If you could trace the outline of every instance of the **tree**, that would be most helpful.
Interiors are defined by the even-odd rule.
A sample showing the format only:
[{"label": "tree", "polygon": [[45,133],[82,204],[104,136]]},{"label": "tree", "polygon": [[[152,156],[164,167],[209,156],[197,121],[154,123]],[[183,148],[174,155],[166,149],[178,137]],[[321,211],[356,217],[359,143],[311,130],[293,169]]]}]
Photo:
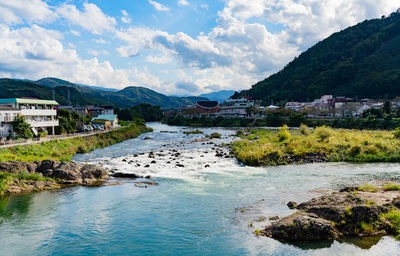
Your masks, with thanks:
[{"label": "tree", "polygon": [[391,113],[391,103],[390,101],[386,101],[384,104],[383,109],[384,113],[389,114]]},{"label": "tree", "polygon": [[28,139],[33,137],[33,133],[32,133],[30,124],[28,124],[23,116],[17,116],[13,122],[13,129],[17,136],[17,138]]},{"label": "tree", "polygon": [[252,116],[253,116],[259,112],[257,108],[254,106],[248,106],[250,107],[246,107],[245,111],[246,110],[247,115]]}]

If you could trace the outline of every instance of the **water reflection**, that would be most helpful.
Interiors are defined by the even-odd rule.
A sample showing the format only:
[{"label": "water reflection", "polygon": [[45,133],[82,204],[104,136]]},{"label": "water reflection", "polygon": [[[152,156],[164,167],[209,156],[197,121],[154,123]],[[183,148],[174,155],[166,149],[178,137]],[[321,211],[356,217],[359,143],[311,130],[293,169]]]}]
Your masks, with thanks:
[{"label": "water reflection", "polygon": [[28,194],[30,195],[23,195],[4,197],[0,197],[0,222],[1,224],[4,220],[12,217],[17,218],[22,220],[22,219],[26,218],[30,211],[30,206],[32,202],[33,194]]}]

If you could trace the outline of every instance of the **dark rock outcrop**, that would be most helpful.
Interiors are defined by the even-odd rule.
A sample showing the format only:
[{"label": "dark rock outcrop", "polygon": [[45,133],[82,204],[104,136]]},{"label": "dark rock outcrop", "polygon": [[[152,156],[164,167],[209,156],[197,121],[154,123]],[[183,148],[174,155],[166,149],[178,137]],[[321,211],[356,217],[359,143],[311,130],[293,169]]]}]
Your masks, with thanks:
[{"label": "dark rock outcrop", "polygon": [[338,192],[312,199],[298,205],[292,201],[287,204],[290,209],[297,209],[298,212],[274,222],[261,231],[262,234],[284,242],[311,242],[331,240],[346,236],[356,236],[360,237],[367,236],[387,234],[394,234],[393,229],[382,216],[386,213],[394,209],[400,209],[400,191],[386,191],[380,187],[375,187],[369,190],[361,190],[356,187],[344,189]]}]

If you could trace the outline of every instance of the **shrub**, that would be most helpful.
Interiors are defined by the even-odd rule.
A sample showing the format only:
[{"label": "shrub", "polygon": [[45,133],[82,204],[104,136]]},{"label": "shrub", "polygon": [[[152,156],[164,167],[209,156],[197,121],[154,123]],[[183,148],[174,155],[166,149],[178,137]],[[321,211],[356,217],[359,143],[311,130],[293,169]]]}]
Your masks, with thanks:
[{"label": "shrub", "polygon": [[328,139],[332,136],[333,132],[331,128],[324,126],[319,126],[321,127],[317,127],[315,130],[316,137],[321,141],[324,141]]},{"label": "shrub", "polygon": [[279,128],[277,136],[278,136],[279,141],[281,141],[281,142],[286,140],[292,137],[292,136],[288,130],[287,127],[287,125],[285,125]]},{"label": "shrub", "polygon": [[400,185],[396,184],[387,184],[383,186],[383,189],[386,191],[400,191]]},{"label": "shrub", "polygon": [[400,127],[397,127],[394,132],[393,135],[394,133],[394,138],[399,139],[400,139]]},{"label": "shrub", "polygon": [[307,125],[303,124],[302,123],[299,127],[299,130],[301,134],[308,136],[310,133],[310,131]]},{"label": "shrub", "polygon": [[219,133],[215,133],[217,132],[211,134],[210,133],[209,138],[213,139],[214,138],[221,139],[221,134]]},{"label": "shrub", "polygon": [[400,240],[400,210],[393,210],[389,212],[382,215],[381,214],[381,218],[386,219],[391,225],[397,236],[396,239],[399,240]]}]

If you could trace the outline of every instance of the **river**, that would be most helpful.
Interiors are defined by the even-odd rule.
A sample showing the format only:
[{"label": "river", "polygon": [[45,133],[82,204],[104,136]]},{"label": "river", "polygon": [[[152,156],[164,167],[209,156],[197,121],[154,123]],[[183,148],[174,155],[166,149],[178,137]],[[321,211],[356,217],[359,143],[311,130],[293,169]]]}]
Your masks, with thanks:
[{"label": "river", "polygon": [[[159,183],[153,186],[138,185],[135,180],[124,180],[122,185],[96,187],[75,187],[54,191],[15,196],[0,199],[0,255],[354,255],[400,255],[400,242],[389,236],[368,240],[340,241],[324,244],[287,245],[269,238],[255,236],[252,231],[268,224],[268,220],[261,222],[255,221],[261,216],[285,216],[293,212],[285,206],[288,201],[300,202],[347,185],[352,185],[370,181],[400,179],[400,164],[359,164],[331,163],[257,168],[240,165],[235,159],[215,156],[218,147],[200,140],[205,134],[186,135],[182,132],[192,129],[164,125],[157,123],[148,123],[155,131],[131,140],[86,154],[76,156],[74,160],[79,162],[100,164],[111,170],[152,176],[152,181]],[[235,130],[205,128],[200,130],[207,134],[218,131],[224,138],[212,140],[218,144],[230,142],[234,138]],[[154,152],[155,158],[149,157],[148,152]]]}]

